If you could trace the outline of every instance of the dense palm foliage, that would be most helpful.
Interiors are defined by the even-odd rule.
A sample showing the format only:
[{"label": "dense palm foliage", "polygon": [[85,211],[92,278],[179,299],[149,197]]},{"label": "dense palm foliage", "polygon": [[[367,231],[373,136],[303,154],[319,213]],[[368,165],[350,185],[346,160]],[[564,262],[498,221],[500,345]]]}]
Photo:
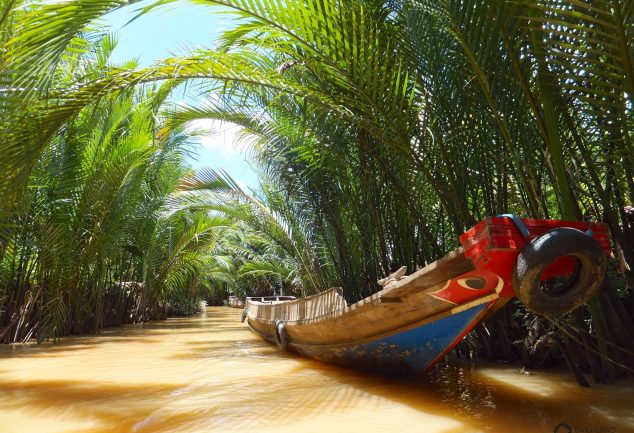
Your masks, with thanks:
[{"label": "dense palm foliage", "polygon": [[[101,98],[88,105],[56,132],[36,159],[24,192],[11,210],[2,231],[2,250],[0,258],[1,341],[24,341],[35,335],[40,339],[71,333],[92,332],[104,326],[144,320],[160,316],[173,307],[169,301],[179,301],[178,309],[192,308],[186,300],[196,301],[187,291],[195,291],[202,268],[214,262],[214,254],[227,222],[225,218],[188,210],[169,212],[168,199],[187,172],[184,164],[185,136],[177,130],[161,134],[161,121],[156,112],[166,93],[160,89],[131,89]],[[92,51],[63,60],[67,74],[92,73],[94,68],[102,68],[113,46],[112,39],[106,38],[90,46]],[[186,292],[172,297],[175,291]],[[69,76],[60,76],[60,82]]]},{"label": "dense palm foliage", "polygon": [[[157,147],[139,160],[120,156],[140,178],[129,190],[130,218],[120,216],[128,229],[117,230],[117,240],[100,242],[81,264],[76,291],[93,294],[83,283],[94,280],[102,299],[113,281],[143,281],[148,302],[159,302],[168,285],[296,290],[304,294],[338,284],[351,302],[377,290],[375,280],[404,264],[412,271],[436,259],[457,246],[457,235],[485,216],[511,212],[522,216],[605,221],[612,232],[616,262],[614,276],[595,301],[560,324],[579,353],[579,364],[591,370],[598,381],[609,377],[633,367],[631,334],[634,245],[632,217],[626,209],[634,202],[634,105],[634,7],[631,1],[586,0],[454,1],[291,0],[259,2],[247,0],[197,0],[193,3],[221,6],[236,14],[236,26],[224,34],[218,50],[188,53],[146,68],[81,66],[76,54],[87,50],[86,33],[94,19],[130,1],[88,0],[41,4],[16,0],[5,3],[0,22],[3,46],[0,74],[2,136],[0,224],[5,231],[1,258],[8,263],[21,254],[19,228],[26,227],[21,215],[40,216],[28,210],[40,193],[53,203],[42,215],[54,214],[61,202],[93,209],[92,203],[52,199],[65,177],[54,174],[69,141],[80,160],[91,156],[91,127],[102,131],[111,111],[163,113],[164,123],[138,119],[144,142]],[[251,139],[251,153],[267,181],[257,197],[245,193],[221,173],[209,171],[183,176],[178,164],[167,163],[178,155],[180,131],[190,121],[203,118],[219,119],[238,124]],[[152,248],[177,229],[186,238],[193,229],[210,234],[209,243],[184,248],[219,248],[201,283],[197,271],[171,278],[171,250],[158,255]],[[478,340],[491,353],[500,340],[534,341],[554,326],[527,316],[536,332],[509,327],[524,311],[513,305]],[[173,86],[194,79],[211,95],[207,101],[187,107],[160,104]],[[117,259],[142,273],[124,277],[105,260],[107,247],[129,257]],[[142,97],[131,89],[140,83],[168,79],[159,92]],[[222,224],[212,215],[222,215],[233,224],[215,242],[208,227]],[[115,203],[124,181],[99,204],[105,212]],[[500,347],[505,357],[526,356],[531,347],[512,348]],[[133,153],[132,140],[113,134],[107,138]],[[76,167],[68,175],[68,185],[80,185]],[[71,220],[73,229],[85,236],[84,222]],[[72,319],[71,292],[62,312]],[[87,189],[98,187],[81,171]],[[104,151],[103,158],[116,158],[117,152]],[[139,214],[150,219],[135,226]],[[27,258],[23,266],[41,266]],[[169,213],[156,211],[168,203]],[[71,132],[82,139],[64,139]],[[68,280],[49,267],[51,275]]]}]

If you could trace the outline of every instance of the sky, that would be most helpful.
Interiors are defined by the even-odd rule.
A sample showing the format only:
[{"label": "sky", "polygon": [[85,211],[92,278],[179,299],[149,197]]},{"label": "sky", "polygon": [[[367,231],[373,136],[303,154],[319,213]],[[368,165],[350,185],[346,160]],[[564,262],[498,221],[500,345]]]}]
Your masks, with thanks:
[{"label": "sky", "polygon": [[[112,64],[122,63],[131,59],[138,59],[140,66],[148,66],[161,59],[181,53],[187,49],[212,48],[219,34],[231,26],[232,15],[225,13],[219,7],[194,5],[182,1],[153,11],[130,22],[137,14],[137,10],[151,4],[150,0],[123,8],[107,15],[103,20],[118,37],[118,44],[110,60]],[[209,130],[194,140],[198,142],[196,160],[191,162],[194,167],[208,167],[225,169],[242,188],[256,189],[258,182],[258,177],[245,158],[245,145],[237,142],[239,129],[236,125],[209,120],[202,120],[190,125],[191,130]],[[177,95],[190,104],[195,99],[190,96]]]}]

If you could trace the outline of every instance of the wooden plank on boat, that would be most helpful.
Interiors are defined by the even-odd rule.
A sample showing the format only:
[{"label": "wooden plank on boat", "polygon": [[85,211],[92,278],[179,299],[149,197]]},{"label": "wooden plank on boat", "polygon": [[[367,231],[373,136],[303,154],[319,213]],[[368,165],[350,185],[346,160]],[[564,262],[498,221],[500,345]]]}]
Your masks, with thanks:
[{"label": "wooden plank on boat", "polygon": [[470,260],[465,257],[462,247],[460,247],[439,260],[403,278],[388,288],[389,292],[389,297],[400,297],[409,292],[415,290],[424,290],[445,282],[450,279],[475,269]]}]

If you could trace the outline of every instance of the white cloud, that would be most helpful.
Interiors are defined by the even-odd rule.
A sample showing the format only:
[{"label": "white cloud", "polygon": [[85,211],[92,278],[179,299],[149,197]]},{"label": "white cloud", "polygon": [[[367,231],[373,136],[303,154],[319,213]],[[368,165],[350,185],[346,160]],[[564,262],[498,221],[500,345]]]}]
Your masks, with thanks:
[{"label": "white cloud", "polygon": [[189,123],[185,132],[194,136],[197,142],[204,148],[212,151],[221,152],[227,155],[243,155],[244,146],[240,146],[239,141],[239,137],[242,127],[231,123],[213,119],[197,119]]}]

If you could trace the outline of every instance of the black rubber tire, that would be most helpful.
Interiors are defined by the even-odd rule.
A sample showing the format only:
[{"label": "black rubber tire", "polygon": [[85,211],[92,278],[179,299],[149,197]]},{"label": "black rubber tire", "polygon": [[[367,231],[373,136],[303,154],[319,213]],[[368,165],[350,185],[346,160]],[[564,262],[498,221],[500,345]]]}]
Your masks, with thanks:
[{"label": "black rubber tire", "polygon": [[275,333],[274,333],[276,345],[277,345],[279,349],[283,350],[287,350],[289,338],[283,321],[278,318],[275,322]]},{"label": "black rubber tire", "polygon": [[244,322],[247,316],[247,311],[246,306],[243,310],[241,317],[241,323],[245,323]]},{"label": "black rubber tire", "polygon": [[[513,277],[513,286],[517,296],[530,311],[541,315],[550,316],[563,314],[579,307],[588,301],[596,292],[602,283],[605,273],[607,262],[607,256],[597,241],[579,230],[572,228],[563,227],[551,230],[531,241],[519,254],[516,264]],[[562,256],[570,256],[575,258],[579,261],[572,282],[556,293],[548,293],[542,289],[540,277],[549,264]]]}]

